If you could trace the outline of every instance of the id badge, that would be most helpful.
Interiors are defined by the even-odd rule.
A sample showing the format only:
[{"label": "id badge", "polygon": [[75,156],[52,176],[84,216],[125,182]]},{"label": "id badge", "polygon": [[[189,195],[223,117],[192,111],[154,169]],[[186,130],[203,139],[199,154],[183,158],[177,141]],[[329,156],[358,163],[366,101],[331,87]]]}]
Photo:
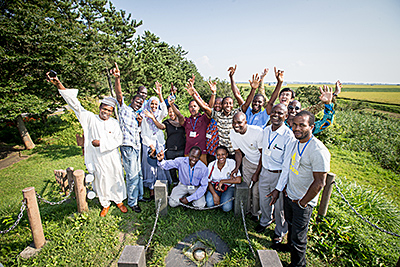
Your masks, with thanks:
[{"label": "id badge", "polygon": [[212,135],[210,134],[206,134],[206,138],[209,139],[213,138],[212,137]]},{"label": "id badge", "polygon": [[265,155],[267,156],[271,156],[272,153],[271,150],[267,149],[265,151]]},{"label": "id badge", "polygon": [[189,187],[188,185],[188,190],[194,190],[195,188],[195,186],[191,185]]},{"label": "id badge", "polygon": [[192,131],[191,131],[189,135],[189,137],[193,137],[192,138],[196,137],[196,132]]}]

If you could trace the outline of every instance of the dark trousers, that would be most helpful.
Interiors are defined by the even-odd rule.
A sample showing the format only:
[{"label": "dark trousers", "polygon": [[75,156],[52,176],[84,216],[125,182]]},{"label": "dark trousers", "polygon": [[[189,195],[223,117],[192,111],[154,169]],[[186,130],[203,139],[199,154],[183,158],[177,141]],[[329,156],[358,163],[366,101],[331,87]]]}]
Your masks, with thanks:
[{"label": "dark trousers", "polygon": [[290,266],[297,267],[306,266],[306,261],[305,254],[306,256],[307,237],[308,227],[311,216],[312,215],[313,207],[309,205],[304,209],[300,208],[297,203],[292,202],[291,198],[285,197],[284,200],[284,210],[285,218],[288,223],[288,244],[291,250],[291,262]]},{"label": "dark trousers", "polygon": [[[174,159],[178,157],[183,157],[184,155],[184,150],[180,150],[176,151],[172,150],[167,150],[165,153],[166,158],[167,160],[172,159]],[[178,183],[179,181],[178,177],[177,176],[177,169],[174,168],[174,169],[169,170],[172,180],[172,182],[174,182]]]}]

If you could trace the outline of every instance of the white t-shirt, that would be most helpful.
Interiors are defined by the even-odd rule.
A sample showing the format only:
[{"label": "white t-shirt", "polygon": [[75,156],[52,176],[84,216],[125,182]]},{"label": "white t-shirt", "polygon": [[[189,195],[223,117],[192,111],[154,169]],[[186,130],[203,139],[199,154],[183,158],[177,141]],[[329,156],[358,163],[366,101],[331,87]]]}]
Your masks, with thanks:
[{"label": "white t-shirt", "polygon": [[252,125],[247,125],[247,131],[243,134],[237,133],[232,129],[230,132],[230,137],[232,145],[235,150],[240,149],[244,153],[247,160],[254,164],[258,164],[260,158],[260,154],[259,149],[262,145],[262,137],[263,135],[262,130],[260,127]]},{"label": "white t-shirt", "polygon": [[[330,172],[330,152],[321,141],[314,137],[312,138],[306,147],[306,143],[301,143],[297,142],[292,151],[289,169],[289,176],[286,190],[289,198],[293,200],[297,200],[303,197],[314,180],[313,176],[313,172]],[[319,192],[308,204],[314,207],[317,204]]]},{"label": "white t-shirt", "polygon": [[[235,169],[236,164],[235,160],[228,158],[227,158],[224,166],[221,171],[218,167],[216,160],[209,163],[208,168],[209,172],[208,173],[209,178],[208,179],[209,182],[218,182],[223,179],[230,179],[230,175],[232,170]],[[241,176],[240,170],[238,170],[237,176]],[[236,184],[231,184],[232,188]],[[229,184],[227,183],[227,185],[231,185]],[[211,177],[210,175],[211,172]]]}]

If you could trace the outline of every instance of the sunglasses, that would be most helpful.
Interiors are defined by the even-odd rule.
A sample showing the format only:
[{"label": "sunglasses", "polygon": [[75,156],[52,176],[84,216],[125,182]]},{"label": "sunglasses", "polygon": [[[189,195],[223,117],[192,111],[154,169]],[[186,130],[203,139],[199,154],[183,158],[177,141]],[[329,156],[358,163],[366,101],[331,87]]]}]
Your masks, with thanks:
[{"label": "sunglasses", "polygon": [[288,109],[293,110],[293,109],[298,110],[300,110],[300,107],[296,106],[289,105],[288,108]]}]

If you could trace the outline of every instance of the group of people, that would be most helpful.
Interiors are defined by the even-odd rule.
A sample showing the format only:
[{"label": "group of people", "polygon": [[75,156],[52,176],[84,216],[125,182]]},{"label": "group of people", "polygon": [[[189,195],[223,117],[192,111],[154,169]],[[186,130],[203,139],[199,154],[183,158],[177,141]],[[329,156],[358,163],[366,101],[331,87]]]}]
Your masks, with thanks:
[{"label": "group of people", "polygon": [[[308,226],[313,208],[317,203],[318,195],[325,183],[326,175],[330,168],[330,152],[314,135],[325,129],[332,123],[334,114],[334,97],[341,92],[341,83],[337,81],[335,91],[327,86],[320,87],[320,103],[306,110],[301,110],[301,104],[295,97],[295,92],[289,88],[282,89],[284,71],[274,69],[277,84],[269,100],[266,95],[263,81],[269,70],[265,68],[260,76],[255,73],[250,81],[251,90],[246,100],[242,98],[234,80],[236,66],[228,69],[232,91],[240,107],[235,109],[233,100],[230,96],[218,97],[216,83],[208,82],[212,94],[208,104],[201,98],[194,87],[195,77],[190,78],[185,89],[193,99],[188,103],[189,117],[184,117],[175,103],[176,89],[171,83],[171,94],[164,101],[161,83],[156,82],[154,90],[158,96],[147,99],[147,89],[141,85],[129,105],[125,104],[120,81],[120,71],[116,63],[114,70],[116,99],[109,97],[102,99],[98,115],[85,110],[77,99],[78,89],[66,89],[57,77],[51,77],[47,73],[47,79],[57,87],[61,95],[75,113],[84,130],[85,162],[88,171],[95,176],[94,187],[103,208],[99,216],[106,216],[112,200],[122,212],[128,212],[122,201],[128,197],[128,205],[134,212],[141,212],[138,201],[151,201],[154,197],[154,185],[156,180],[167,180],[175,186],[170,195],[168,204],[172,207],[189,203],[198,208],[222,204],[221,209],[227,212],[232,209],[233,201],[227,201],[233,197],[235,185],[244,181],[249,188],[249,197],[246,209],[253,220],[258,222],[255,231],[261,234],[274,220],[276,224],[273,239],[274,246],[280,244],[287,233],[293,266],[305,266],[305,256]],[[314,114],[318,112],[324,108],[324,117],[316,122]],[[144,186],[150,190],[150,198],[143,198]],[[118,120],[109,117],[118,106]],[[126,187],[124,181],[123,168],[126,174]]]}]

